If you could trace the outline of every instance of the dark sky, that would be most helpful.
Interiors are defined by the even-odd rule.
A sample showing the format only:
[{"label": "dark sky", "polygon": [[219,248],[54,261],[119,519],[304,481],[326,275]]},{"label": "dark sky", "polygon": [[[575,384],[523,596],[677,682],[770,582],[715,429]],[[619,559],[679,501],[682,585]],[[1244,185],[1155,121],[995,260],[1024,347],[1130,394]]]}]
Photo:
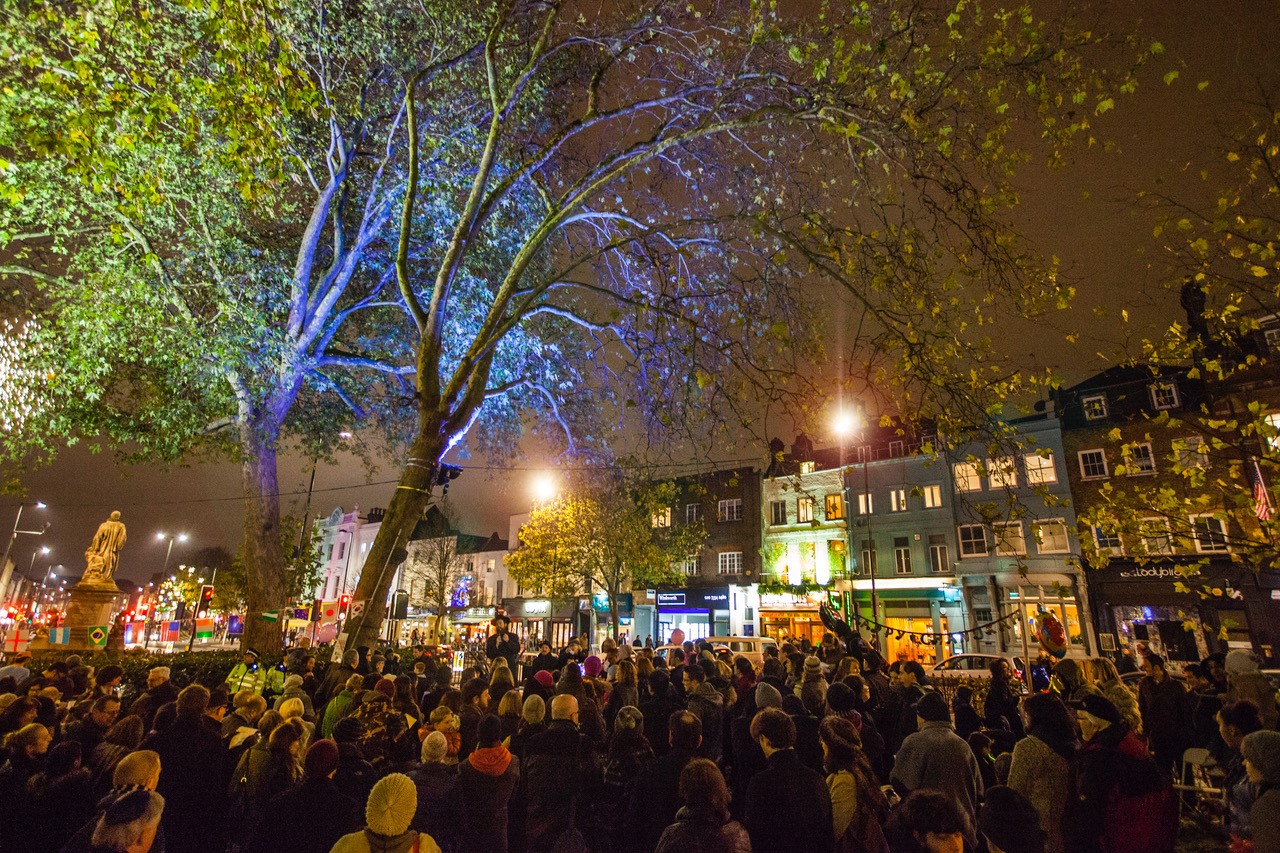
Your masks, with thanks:
[{"label": "dark sky", "polygon": [[[1118,153],[1083,152],[1069,168],[1051,174],[1029,173],[1020,214],[1023,229],[1046,251],[1057,255],[1080,292],[1077,309],[1015,334],[1010,349],[1031,363],[1057,368],[1070,381],[1114,359],[1123,336],[1115,318],[1097,318],[1092,309],[1111,305],[1152,277],[1148,267],[1159,264],[1148,215],[1135,212],[1132,200],[1139,187],[1158,187],[1195,200],[1208,192],[1197,176],[1201,166],[1212,159],[1223,129],[1236,123],[1239,101],[1256,93],[1258,80],[1280,81],[1280,49],[1274,39],[1280,8],[1278,0],[1121,0],[1111,12],[1132,24],[1141,20],[1144,37],[1166,45],[1168,66],[1180,70],[1180,79],[1168,87],[1154,74],[1136,96],[1119,101],[1117,109],[1096,122],[1098,133],[1118,143]],[[113,509],[121,510],[131,536],[121,559],[121,576],[139,580],[162,568],[165,547],[155,539],[157,531],[189,533],[191,549],[217,544],[236,550],[241,526],[238,467],[228,463],[209,463],[170,468],[120,466],[110,457],[72,448],[51,467],[28,474],[29,500],[42,499],[50,506],[27,517],[53,524],[45,537],[20,536],[13,552],[19,573],[27,570],[34,546],[52,546],[48,560],[78,574],[83,568],[82,554],[99,522]],[[475,533],[506,532],[508,514],[528,508],[530,469],[501,474],[470,469],[453,485],[450,496],[464,528]],[[397,471],[389,465],[368,475],[354,458],[317,470],[311,512],[326,514],[335,506],[385,506]],[[280,474],[285,510],[301,511],[306,495],[310,460],[283,459]],[[1161,323],[1176,313],[1176,306],[1135,303],[1129,306],[1136,325]],[[0,500],[0,536],[7,534],[18,499]],[[1080,345],[1073,349],[1060,342],[1065,329],[1082,333]],[[539,468],[539,458],[515,463],[525,469]],[[763,448],[742,448],[741,458],[763,453]],[[179,563],[187,554],[178,544],[172,562]],[[1211,84],[1201,92],[1196,84],[1204,79]],[[485,465],[483,458],[465,464]]]}]

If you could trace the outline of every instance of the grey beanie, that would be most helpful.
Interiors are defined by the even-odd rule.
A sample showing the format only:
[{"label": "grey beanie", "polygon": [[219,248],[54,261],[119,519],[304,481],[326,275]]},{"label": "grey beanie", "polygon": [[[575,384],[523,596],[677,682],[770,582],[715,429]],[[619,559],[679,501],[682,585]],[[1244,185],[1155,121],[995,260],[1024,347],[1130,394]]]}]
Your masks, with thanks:
[{"label": "grey beanie", "polygon": [[757,710],[762,710],[768,708],[776,708],[781,709],[782,705],[782,696],[776,687],[766,682],[761,681],[756,684],[755,691],[755,701]]},{"label": "grey beanie", "polygon": [[1262,776],[1265,784],[1269,786],[1280,785],[1280,731],[1260,730],[1245,736],[1241,743],[1241,754]]}]

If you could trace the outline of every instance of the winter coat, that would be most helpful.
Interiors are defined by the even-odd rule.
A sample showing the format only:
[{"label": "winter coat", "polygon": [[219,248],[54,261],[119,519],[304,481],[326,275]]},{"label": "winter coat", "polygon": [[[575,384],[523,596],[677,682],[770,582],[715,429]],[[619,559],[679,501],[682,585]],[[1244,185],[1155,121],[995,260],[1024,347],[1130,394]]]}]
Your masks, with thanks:
[{"label": "winter coat", "polygon": [[458,818],[463,813],[462,790],[459,785],[458,766],[438,763],[427,763],[408,774],[417,788],[418,806],[410,827],[421,832],[431,835],[446,853],[457,850],[460,837]]},{"label": "winter coat", "polygon": [[520,762],[504,747],[499,745],[475,750],[459,767],[459,786],[462,792],[463,848],[469,850],[484,850],[493,853],[505,853],[508,849],[508,805],[518,785],[520,773]]},{"label": "winter coat", "polygon": [[1177,804],[1166,779],[1142,743],[1123,722],[1099,732],[1078,751],[1072,766],[1074,798],[1069,799],[1062,824],[1065,849],[1074,853],[1170,853],[1174,849],[1177,827]]},{"label": "winter coat", "polygon": [[228,795],[230,810],[228,818],[233,840],[244,845],[256,834],[260,822],[269,814],[267,810],[270,800],[292,787],[300,778],[300,769],[291,756],[281,756],[272,752],[268,746],[261,745],[245,751],[232,775]]},{"label": "winter coat", "polygon": [[835,847],[831,799],[823,776],[804,765],[793,748],[775,752],[768,757],[767,766],[753,777],[748,787],[744,821],[754,850],[763,851],[804,850],[813,853],[832,853]]},{"label": "winter coat", "polygon": [[983,728],[983,721],[971,704],[956,704],[953,709],[955,728],[957,735],[967,741],[969,736]]},{"label": "winter coat", "polygon": [[502,636],[496,633],[489,636],[486,642],[486,659],[492,661],[498,658],[505,658],[513,674],[516,672],[517,660],[520,653],[520,640],[514,633],[506,632]]},{"label": "winter coat", "polygon": [[1137,697],[1132,689],[1121,680],[1109,680],[1097,684],[1103,696],[1112,702],[1120,712],[1124,721],[1135,734],[1143,734],[1142,719]]},{"label": "winter coat", "polygon": [[279,711],[283,703],[289,699],[293,698],[297,698],[302,701],[304,708],[304,719],[308,721],[313,721],[316,719],[311,696],[301,687],[286,688],[275,701],[272,707],[274,710]]},{"label": "winter coat", "polygon": [[169,702],[176,700],[178,691],[171,681],[167,680],[155,688],[150,689],[138,697],[129,708],[129,714],[140,717],[144,724],[144,731],[149,731],[152,727],[155,715],[158,709]]},{"label": "winter coat", "polygon": [[226,802],[225,750],[217,733],[210,731],[201,718],[180,716],[165,730],[153,733],[143,741],[140,748],[154,750],[160,755],[162,771],[157,790],[166,800],[162,820],[165,827],[169,853],[222,853]]},{"label": "winter coat", "polygon": [[1139,685],[1139,707],[1143,723],[1143,729],[1157,755],[1168,750],[1179,757],[1188,740],[1191,727],[1190,710],[1186,688],[1180,682],[1169,676],[1159,683],[1149,676],[1143,678]]},{"label": "winter coat", "polygon": [[1008,729],[1018,738],[1022,738],[1025,733],[1020,710],[1020,698],[1014,687],[1014,681],[992,679],[984,701],[985,723],[988,728],[1002,728],[999,721],[1002,717],[1008,725]]},{"label": "winter coat", "polygon": [[685,766],[697,756],[696,752],[682,748],[676,748],[650,762],[639,775],[633,788],[625,823],[630,844],[624,849],[646,853],[653,851],[665,830],[675,819],[679,803],[677,792],[679,777]]},{"label": "winter coat", "polygon": [[354,743],[339,742],[338,746],[339,754],[339,766],[332,780],[340,791],[358,803],[365,803],[370,792],[378,777],[372,765],[364,759],[358,745]]},{"label": "winter coat", "polygon": [[1264,784],[1263,789],[1250,810],[1250,819],[1254,849],[1258,853],[1265,851],[1280,851],[1280,788],[1270,788]]},{"label": "winter coat", "polygon": [[665,755],[669,750],[669,719],[671,714],[679,710],[681,706],[674,698],[674,694],[669,692],[666,696],[655,696],[641,701],[639,708],[643,714],[646,736],[656,756]]},{"label": "winter coat", "polygon": [[600,787],[600,763],[591,741],[569,720],[553,720],[544,732],[529,739],[525,745],[522,772],[526,775],[527,809],[526,833],[528,849],[532,851],[550,850],[560,836],[574,825],[574,821],[588,812],[586,797]]},{"label": "winter coat", "polygon": [[751,841],[744,827],[736,821],[706,809],[683,807],[676,814],[675,822],[665,829],[654,853],[752,853]]},{"label": "winter coat", "polygon": [[22,849],[37,853],[57,853],[71,838],[78,828],[84,824],[94,812],[96,800],[90,772],[82,769],[68,773],[52,781],[38,775],[32,781],[29,804],[24,823],[24,833],[29,840]]},{"label": "winter coat", "polygon": [[335,726],[346,714],[355,696],[354,692],[348,690],[344,687],[324,708],[320,728],[322,738],[330,738]]},{"label": "winter coat", "polygon": [[722,751],[722,737],[724,702],[722,694],[708,681],[703,681],[687,697],[687,709],[702,722],[702,744],[699,750],[700,755],[714,761],[719,761]]},{"label": "winter coat", "polygon": [[843,770],[827,776],[826,781],[832,803],[833,826],[838,853],[890,853],[883,831],[883,823],[888,814],[887,802],[875,783],[860,771],[853,773]]},{"label": "winter coat", "polygon": [[1041,827],[1046,831],[1045,853],[1065,853],[1062,831],[1062,816],[1070,796],[1071,770],[1069,761],[1039,738],[1032,735],[1019,741],[1013,749],[1008,781],[1008,786],[1027,798],[1039,814]]},{"label": "winter coat", "polygon": [[363,808],[352,799],[339,791],[330,778],[310,776],[298,785],[277,794],[269,800],[249,843],[243,848],[242,853],[328,853],[341,836],[358,830],[364,823]]},{"label": "winter coat", "polygon": [[330,666],[324,680],[316,691],[314,701],[316,705],[322,705],[340,692],[351,676],[357,674],[355,668],[344,664]]},{"label": "winter coat", "polygon": [[122,758],[132,751],[127,747],[117,744],[104,742],[99,744],[86,759],[83,764],[90,772],[95,792],[100,794],[112,787],[114,770]]},{"label": "winter coat", "polygon": [[410,830],[400,836],[392,837],[378,835],[366,829],[342,836],[333,846],[330,853],[442,853],[439,846],[431,836]]},{"label": "winter coat", "polygon": [[984,789],[980,770],[970,746],[955,733],[949,722],[925,722],[919,731],[905,739],[896,756],[890,779],[894,787],[904,794],[922,788],[938,790],[952,795],[971,816],[976,816],[978,803]]}]

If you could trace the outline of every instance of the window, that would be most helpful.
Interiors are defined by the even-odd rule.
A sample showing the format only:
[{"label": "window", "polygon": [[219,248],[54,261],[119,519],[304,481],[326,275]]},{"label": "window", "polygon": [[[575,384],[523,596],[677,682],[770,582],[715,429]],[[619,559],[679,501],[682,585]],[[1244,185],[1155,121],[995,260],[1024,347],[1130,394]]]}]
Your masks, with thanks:
[{"label": "window", "polygon": [[907,510],[907,490],[904,488],[890,489],[890,512],[902,512]]},{"label": "window", "polygon": [[1069,542],[1066,526],[1063,519],[1046,519],[1037,521],[1033,526],[1033,533],[1036,539],[1038,552],[1043,554],[1064,553],[1069,551]]},{"label": "window", "polygon": [[1203,443],[1202,436],[1190,436],[1174,439],[1171,444],[1176,463],[1180,470],[1205,467],[1208,463],[1207,446]]},{"label": "window", "polygon": [[326,562],[330,562],[334,560],[335,547],[335,543],[330,543],[328,547]]},{"label": "window", "polygon": [[1079,451],[1079,458],[1081,474],[1083,479],[1099,479],[1108,477],[1108,470],[1105,452],[1100,449]]},{"label": "window", "polygon": [[683,564],[684,572],[687,576],[695,576],[699,574],[700,570],[700,562],[698,554],[693,553],[686,556]]},{"label": "window", "polygon": [[1086,420],[1093,421],[1105,419],[1108,415],[1108,406],[1106,394],[1084,396],[1081,401],[1084,414]]},{"label": "window", "polygon": [[1021,522],[1003,522],[992,525],[996,548],[996,554],[1004,556],[1023,555],[1027,553]]},{"label": "window", "polygon": [[844,507],[844,502],[841,495],[833,493],[825,496],[825,516],[828,521],[839,520],[845,518]]},{"label": "window", "polygon": [[870,573],[874,574],[877,569],[876,553],[873,541],[869,540],[863,540],[861,547],[861,561],[859,565],[859,572],[865,574]]},{"label": "window", "polygon": [[490,559],[487,561],[486,572],[491,573],[495,572],[496,562],[494,559]]},{"label": "window", "polygon": [[1016,468],[1012,457],[1002,457],[988,460],[987,467],[990,488],[994,489],[1003,488],[1016,488],[1018,484]]},{"label": "window", "polygon": [[993,610],[989,607],[976,607],[974,610],[974,621],[979,624],[985,624],[993,621]]},{"label": "window", "polygon": [[1280,350],[1280,328],[1272,328],[1264,330],[1264,338],[1266,345],[1270,348]]},{"label": "window", "polygon": [[1143,442],[1125,445],[1123,449],[1124,459],[1127,471],[1131,476],[1152,474],[1156,471],[1153,451],[1150,443]]},{"label": "window", "polygon": [[1197,553],[1224,553],[1228,551],[1228,547],[1225,527],[1223,521],[1211,515],[1199,515],[1192,518]]},{"label": "window", "polygon": [[864,515],[868,515],[873,513],[872,493],[859,493],[858,498],[859,514]]},{"label": "window", "polygon": [[922,487],[921,492],[925,508],[938,508],[942,506],[942,494],[941,485],[933,484]]},{"label": "window", "polygon": [[948,556],[948,551],[944,534],[930,534],[928,539],[929,545],[929,559],[931,571],[936,574],[945,573],[951,571]]},{"label": "window", "polygon": [[685,505],[685,517],[687,525],[693,525],[699,522],[702,517],[702,506],[698,503],[690,503]]},{"label": "window", "polygon": [[498,601],[502,600],[504,596],[504,581],[499,579],[496,583],[495,599]]},{"label": "window", "polygon": [[1173,544],[1170,527],[1167,519],[1159,517],[1148,517],[1141,519],[1140,526],[1142,546],[1147,555],[1169,555],[1174,553]]},{"label": "window", "polygon": [[813,521],[814,499],[811,497],[799,497],[797,500],[797,523],[807,523]]},{"label": "window", "polygon": [[911,574],[911,555],[910,540],[906,537],[894,537],[894,547],[895,569],[897,574],[902,575],[907,575]]},{"label": "window", "polygon": [[958,535],[961,557],[985,556],[989,553],[987,544],[985,528],[979,524],[969,524],[958,527]]},{"label": "window", "polygon": [[889,442],[889,456],[892,458],[899,458],[905,455],[905,443],[901,440],[894,440]]},{"label": "window", "polygon": [[718,500],[717,515],[718,522],[732,522],[741,521],[742,517],[742,501],[739,497],[732,499]]},{"label": "window", "polygon": [[977,465],[973,463],[956,463],[953,468],[956,491],[963,492],[980,491],[982,487]]},{"label": "window", "polygon": [[1172,382],[1155,382],[1149,387],[1153,408],[1160,410],[1165,410],[1177,408],[1180,402],[1176,384]]},{"label": "window", "polygon": [[806,474],[813,473],[815,469],[815,463],[812,461],[804,461],[800,463],[800,474]]},{"label": "window", "polygon": [[742,551],[731,551],[718,553],[718,573],[721,575],[740,575],[742,572]]},{"label": "window", "polygon": [[1056,483],[1057,479],[1053,455],[1051,450],[1043,450],[1038,452],[1024,455],[1024,467],[1026,471],[1028,485],[1034,485]]},{"label": "window", "polygon": [[788,523],[787,504],[786,500],[776,500],[770,502],[770,513],[771,525],[776,526],[786,525]]},{"label": "window", "polygon": [[1093,527],[1093,533],[1096,545],[1100,552],[1108,552],[1114,555],[1119,555],[1123,553],[1122,544],[1121,540],[1118,534],[1114,532],[1105,530],[1099,527]]},{"label": "window", "polygon": [[[1280,412],[1266,414],[1264,418],[1265,426],[1264,436],[1266,444],[1266,448],[1273,452],[1280,451]],[[1280,332],[1280,329],[1274,331]]]},{"label": "window", "polygon": [[657,528],[669,528],[672,524],[672,509],[669,507],[665,507],[655,512],[652,516],[652,527]]},{"label": "window", "polygon": [[348,544],[344,541],[338,543],[337,548],[337,559],[341,560],[345,558],[346,550],[346,544]]}]

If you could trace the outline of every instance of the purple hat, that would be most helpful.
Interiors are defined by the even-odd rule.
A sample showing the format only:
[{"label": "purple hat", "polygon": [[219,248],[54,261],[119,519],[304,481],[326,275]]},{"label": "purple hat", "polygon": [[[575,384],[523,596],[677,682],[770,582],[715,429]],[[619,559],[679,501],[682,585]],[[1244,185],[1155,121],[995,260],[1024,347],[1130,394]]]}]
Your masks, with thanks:
[{"label": "purple hat", "polygon": [[603,665],[601,660],[598,656],[592,655],[586,658],[584,662],[584,676],[594,678],[599,677],[603,669]]},{"label": "purple hat", "polygon": [[546,670],[540,670],[533,675],[533,679],[540,685],[546,688],[550,688],[554,687],[554,679],[552,673]]}]

